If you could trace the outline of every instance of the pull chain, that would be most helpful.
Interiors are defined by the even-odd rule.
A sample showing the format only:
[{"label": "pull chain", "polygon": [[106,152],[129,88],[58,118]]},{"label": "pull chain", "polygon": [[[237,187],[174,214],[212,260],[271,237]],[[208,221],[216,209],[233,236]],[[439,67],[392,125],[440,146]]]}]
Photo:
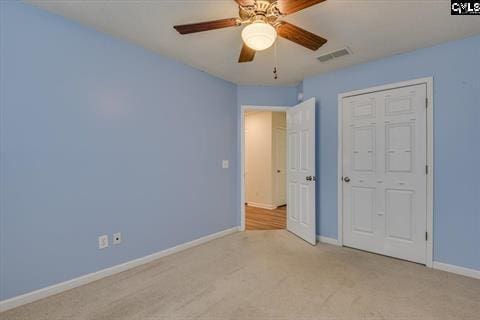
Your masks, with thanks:
[{"label": "pull chain", "polygon": [[278,80],[277,69],[278,62],[277,59],[277,41],[275,41],[274,46],[274,64],[273,73],[275,81],[277,78]]}]

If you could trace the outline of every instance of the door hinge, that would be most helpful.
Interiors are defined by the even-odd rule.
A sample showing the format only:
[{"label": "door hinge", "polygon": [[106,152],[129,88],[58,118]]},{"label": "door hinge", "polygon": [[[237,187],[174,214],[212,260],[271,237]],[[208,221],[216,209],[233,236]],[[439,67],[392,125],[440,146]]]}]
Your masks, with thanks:
[{"label": "door hinge", "polygon": [[426,175],[428,175],[428,165],[426,165],[425,168]]},{"label": "door hinge", "polygon": [[428,232],[425,232],[425,240],[428,241]]},{"label": "door hinge", "polygon": [[425,107],[428,108],[428,98],[426,98],[425,101]]}]

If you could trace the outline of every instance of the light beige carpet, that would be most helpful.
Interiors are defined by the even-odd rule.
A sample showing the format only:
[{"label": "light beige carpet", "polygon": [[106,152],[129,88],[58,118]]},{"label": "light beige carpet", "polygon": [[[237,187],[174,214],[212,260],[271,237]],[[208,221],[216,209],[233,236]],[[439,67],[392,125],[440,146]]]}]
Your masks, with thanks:
[{"label": "light beige carpet", "polygon": [[1,314],[0,319],[50,319],[106,319],[110,320],[131,319],[161,320],[166,319],[296,319],[423,319],[480,319],[480,281],[440,271],[429,269],[420,265],[354,250],[321,244],[314,247],[285,231],[251,231],[231,235],[122,273]]}]

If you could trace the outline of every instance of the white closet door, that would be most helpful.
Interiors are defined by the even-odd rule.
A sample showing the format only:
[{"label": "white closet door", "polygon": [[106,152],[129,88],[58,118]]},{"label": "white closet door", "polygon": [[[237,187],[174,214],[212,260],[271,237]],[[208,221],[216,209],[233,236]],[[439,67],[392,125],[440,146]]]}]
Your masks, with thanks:
[{"label": "white closet door", "polygon": [[422,84],[344,98],[343,103],[343,222],[344,245],[420,263],[426,263],[426,162],[426,85]]}]

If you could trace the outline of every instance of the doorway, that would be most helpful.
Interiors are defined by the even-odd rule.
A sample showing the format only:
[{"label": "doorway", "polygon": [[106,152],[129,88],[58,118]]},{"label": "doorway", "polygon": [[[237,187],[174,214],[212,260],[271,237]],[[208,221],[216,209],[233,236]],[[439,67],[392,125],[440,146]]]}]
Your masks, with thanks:
[{"label": "doorway", "polygon": [[[241,140],[240,149],[240,230],[246,230],[246,190],[245,186],[246,176],[251,175],[246,169],[245,145],[246,138],[245,133],[245,114],[249,111],[261,111],[282,112],[286,113],[286,129],[285,134],[286,142],[286,191],[286,229],[312,245],[316,245],[316,227],[315,192],[317,179],[315,175],[315,116],[316,102],[314,97],[291,107],[285,107],[241,106],[239,134]],[[277,130],[277,136],[283,136],[282,132]],[[282,192],[278,192],[279,198],[283,197]],[[250,135],[248,129],[246,134]],[[265,209],[272,209],[270,206]]]},{"label": "doorway", "polygon": [[256,110],[247,110],[244,115],[244,148],[245,170],[244,174],[245,182],[244,186],[245,194],[245,230],[274,230],[286,228],[286,214],[287,210],[286,191],[286,111]]}]

